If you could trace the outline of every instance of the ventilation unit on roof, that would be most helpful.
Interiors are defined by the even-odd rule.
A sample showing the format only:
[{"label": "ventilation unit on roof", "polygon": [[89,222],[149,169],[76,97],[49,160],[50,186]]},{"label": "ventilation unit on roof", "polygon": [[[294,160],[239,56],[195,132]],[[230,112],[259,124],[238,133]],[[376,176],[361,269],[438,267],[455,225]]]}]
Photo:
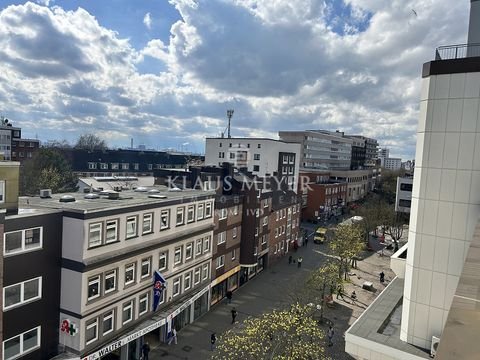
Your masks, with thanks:
[{"label": "ventilation unit on roof", "polygon": [[151,194],[147,196],[149,197],[148,198],[161,199],[165,199],[168,197],[164,195],[155,194]]},{"label": "ventilation unit on roof", "polygon": [[71,195],[64,195],[60,197],[59,202],[63,202],[65,203],[70,202],[74,202],[76,201],[75,197],[74,197]]},{"label": "ventilation unit on roof", "polygon": [[89,193],[85,195],[84,198],[87,199],[97,199],[101,197],[98,194],[94,193]]},{"label": "ventilation unit on roof", "polygon": [[108,199],[116,200],[120,199],[120,194],[117,192],[109,192],[108,195]]},{"label": "ventilation unit on roof", "polygon": [[147,192],[148,190],[146,187],[140,186],[134,189],[136,190],[133,191],[138,192]]},{"label": "ventilation unit on roof", "polygon": [[118,192],[122,191],[122,186],[115,186],[113,187],[114,191]]},{"label": "ventilation unit on roof", "polygon": [[51,198],[52,193],[51,189],[41,189],[40,192],[40,198]]},{"label": "ventilation unit on roof", "polygon": [[161,192],[157,189],[152,189],[147,191],[149,192],[147,193],[152,194],[158,193]]}]

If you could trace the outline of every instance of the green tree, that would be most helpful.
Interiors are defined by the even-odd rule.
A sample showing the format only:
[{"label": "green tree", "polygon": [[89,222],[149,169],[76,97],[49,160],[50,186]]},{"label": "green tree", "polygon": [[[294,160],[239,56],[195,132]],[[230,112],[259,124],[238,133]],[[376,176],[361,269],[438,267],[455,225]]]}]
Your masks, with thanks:
[{"label": "green tree", "polygon": [[60,151],[53,148],[40,148],[29,161],[26,161],[21,168],[20,173],[20,186],[22,195],[37,195],[40,189],[51,189],[53,193],[76,191],[78,189],[76,176],[72,172],[70,165]]},{"label": "green tree", "polygon": [[342,280],[339,276],[338,265],[332,261],[328,261],[317,269],[310,273],[309,277],[307,279],[306,284],[307,288],[311,290],[314,296],[313,300],[315,304],[320,303],[321,306],[320,311],[320,321],[323,321],[324,310],[326,303],[325,298],[326,300],[327,290],[331,296],[334,293]]},{"label": "green tree", "polygon": [[108,148],[106,142],[95,134],[84,134],[79,137],[74,147],[76,149],[81,149],[89,151],[98,150],[105,150]]},{"label": "green tree", "polygon": [[363,218],[362,224],[365,231],[364,233],[366,242],[368,245],[369,235],[372,232],[377,233],[377,228],[385,224],[387,220],[392,206],[385,201],[378,195],[373,194],[366,198],[365,202],[354,212]]},{"label": "green tree", "polygon": [[399,240],[403,235],[404,230],[404,226],[409,223],[409,218],[408,214],[399,213],[395,211],[392,206],[387,214],[387,221],[385,222],[384,233],[390,235],[394,244],[394,251],[396,252],[399,248]]},{"label": "green tree", "polygon": [[353,259],[353,265],[355,265],[354,261],[356,257],[364,247],[364,244],[362,240],[362,230],[359,224],[354,224],[350,225],[338,225],[333,240],[329,244],[332,254],[336,256],[338,260],[338,273],[340,278],[344,272],[345,276],[346,280],[349,267],[349,261]]},{"label": "green tree", "polygon": [[225,332],[219,339],[217,348],[211,359],[216,360],[261,360],[273,359],[277,360],[290,359],[302,360],[319,359],[325,359],[324,352],[324,333],[312,317],[313,311],[310,307],[294,303],[288,310],[274,310],[257,317],[251,317],[244,321],[241,327],[231,329]]}]

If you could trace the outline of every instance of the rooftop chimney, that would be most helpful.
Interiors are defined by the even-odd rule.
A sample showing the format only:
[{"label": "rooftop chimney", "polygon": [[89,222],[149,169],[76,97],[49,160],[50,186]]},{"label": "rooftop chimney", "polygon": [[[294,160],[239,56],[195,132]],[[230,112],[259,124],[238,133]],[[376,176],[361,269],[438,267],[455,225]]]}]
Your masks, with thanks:
[{"label": "rooftop chimney", "polygon": [[469,24],[468,39],[468,45],[476,44],[480,44],[480,0],[471,0],[471,4]]}]

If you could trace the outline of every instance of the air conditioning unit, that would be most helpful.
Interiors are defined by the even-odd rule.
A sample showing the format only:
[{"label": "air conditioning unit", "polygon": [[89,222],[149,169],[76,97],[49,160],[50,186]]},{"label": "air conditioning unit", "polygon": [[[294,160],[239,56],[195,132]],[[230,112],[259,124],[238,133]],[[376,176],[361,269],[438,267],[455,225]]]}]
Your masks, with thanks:
[{"label": "air conditioning unit", "polygon": [[437,350],[438,347],[440,342],[440,338],[436,337],[437,336],[432,336],[431,350],[430,354],[432,358],[435,357]]},{"label": "air conditioning unit", "polygon": [[41,189],[40,192],[40,198],[51,198],[52,193],[51,189]]}]

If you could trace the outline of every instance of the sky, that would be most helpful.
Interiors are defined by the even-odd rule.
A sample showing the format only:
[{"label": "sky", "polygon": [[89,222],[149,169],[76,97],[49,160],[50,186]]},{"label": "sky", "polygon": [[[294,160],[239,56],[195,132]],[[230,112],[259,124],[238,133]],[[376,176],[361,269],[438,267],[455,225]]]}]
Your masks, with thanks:
[{"label": "sky", "polygon": [[112,147],[129,147],[132,138],[135,146],[142,144],[148,148],[161,149],[169,148],[200,153],[204,152],[205,137],[219,136],[226,129],[228,109],[234,109],[231,135],[278,138],[278,131],[314,129],[336,130],[377,138],[381,147],[390,147],[390,156],[401,157],[405,160],[414,158],[420,93],[422,63],[433,60],[436,46],[466,43],[468,25],[469,1],[432,0],[77,0],[0,1],[0,113],[21,129],[24,137],[73,142],[82,134],[93,133],[104,139]]}]

